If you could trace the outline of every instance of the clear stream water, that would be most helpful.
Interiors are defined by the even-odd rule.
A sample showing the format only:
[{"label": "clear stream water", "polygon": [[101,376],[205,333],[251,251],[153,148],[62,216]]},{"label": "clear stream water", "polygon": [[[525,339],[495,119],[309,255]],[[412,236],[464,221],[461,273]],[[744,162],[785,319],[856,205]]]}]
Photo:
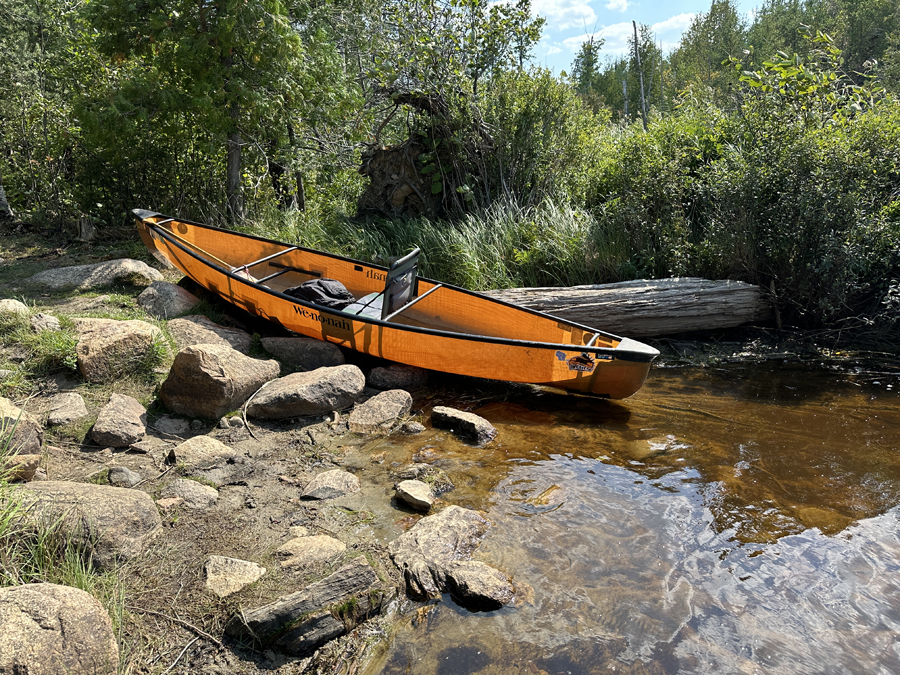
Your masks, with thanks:
[{"label": "clear stream water", "polygon": [[715,368],[654,368],[644,388],[629,400],[609,403],[530,393],[474,409],[498,427],[499,439],[484,449],[473,448],[433,429],[411,440],[392,439],[379,445],[389,464],[409,462],[417,451],[448,472],[457,486],[443,497],[449,502],[484,511],[493,525],[475,557],[510,573],[519,587],[518,605],[487,613],[468,613],[447,597],[401,624],[385,653],[367,671],[369,675],[501,673],[539,675],[594,673],[900,673],[900,396],[897,376],[831,371],[801,366],[756,364]]}]

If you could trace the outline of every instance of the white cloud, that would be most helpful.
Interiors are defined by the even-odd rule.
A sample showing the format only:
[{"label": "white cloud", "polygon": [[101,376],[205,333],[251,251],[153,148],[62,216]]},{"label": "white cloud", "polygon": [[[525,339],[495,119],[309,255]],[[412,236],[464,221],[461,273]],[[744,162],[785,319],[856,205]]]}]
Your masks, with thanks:
[{"label": "white cloud", "polygon": [[622,12],[627,11],[629,4],[628,0],[610,0],[605,6],[608,10]]},{"label": "white cloud", "polygon": [[[543,17],[547,20],[547,29],[552,32],[574,28],[583,28],[590,25],[595,25],[597,17],[588,0],[535,0],[532,4],[532,12],[536,15]],[[610,0],[614,2],[623,0]]]},{"label": "white cloud", "polygon": [[679,35],[689,27],[696,15],[695,13],[682,13],[662,21],[651,25],[651,30],[656,34],[663,34],[675,31]]}]

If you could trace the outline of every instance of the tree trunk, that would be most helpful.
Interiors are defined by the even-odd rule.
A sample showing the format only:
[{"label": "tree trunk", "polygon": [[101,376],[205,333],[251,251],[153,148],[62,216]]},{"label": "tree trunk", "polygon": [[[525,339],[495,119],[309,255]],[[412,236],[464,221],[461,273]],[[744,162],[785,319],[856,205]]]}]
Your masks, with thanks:
[{"label": "tree trunk", "polygon": [[638,33],[636,25],[636,21],[633,21],[634,33],[634,50],[639,77],[641,114],[644,131],[647,131],[648,126],[644,88],[643,74],[640,56],[638,37]]},{"label": "tree trunk", "polygon": [[6,220],[14,218],[14,214],[8,203],[3,186],[0,183],[0,220]]},{"label": "tree trunk", "polygon": [[239,103],[235,100],[231,105],[230,116],[233,121],[234,129],[228,138],[226,146],[227,150],[227,192],[229,215],[232,222],[238,222],[244,218],[244,209],[241,185],[241,152],[242,138],[238,128],[239,108]]},{"label": "tree trunk", "polygon": [[757,286],[737,281],[713,281],[696,278],[674,278],[657,280],[639,280],[609,284],[568,287],[524,288],[489,291],[487,295],[623,336],[642,338],[691,332],[727,329],[750,323],[767,323],[773,320],[772,296]]}]

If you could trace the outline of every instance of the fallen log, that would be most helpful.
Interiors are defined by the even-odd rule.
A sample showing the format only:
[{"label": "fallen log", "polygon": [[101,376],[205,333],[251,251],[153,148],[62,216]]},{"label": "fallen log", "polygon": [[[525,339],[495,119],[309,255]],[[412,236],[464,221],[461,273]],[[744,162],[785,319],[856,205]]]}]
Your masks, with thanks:
[{"label": "fallen log", "polygon": [[567,287],[522,288],[487,291],[487,295],[616,334],[638,338],[731,328],[750,323],[767,323],[773,320],[773,310],[769,294],[758,286],[738,281],[714,281],[698,278],[673,278],[656,280],[637,280],[610,284]]}]

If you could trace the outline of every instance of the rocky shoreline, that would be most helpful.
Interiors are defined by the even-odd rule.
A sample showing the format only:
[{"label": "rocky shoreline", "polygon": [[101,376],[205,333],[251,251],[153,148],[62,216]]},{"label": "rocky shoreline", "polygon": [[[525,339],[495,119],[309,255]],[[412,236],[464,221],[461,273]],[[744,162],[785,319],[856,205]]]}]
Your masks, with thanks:
[{"label": "rocky shoreline", "polygon": [[[83,590],[56,583],[28,583],[0,587],[0,672],[153,673],[357,672],[383,645],[392,623],[445,594],[472,611],[496,609],[517,601],[515,581],[473,556],[490,525],[481,513],[452,504],[452,477],[427,461],[390,464],[390,483],[363,484],[357,475],[364,463],[384,464],[386,453],[369,451],[374,439],[421,434],[429,426],[447,429],[476,446],[491,443],[497,433],[487,420],[447,405],[421,409],[429,373],[390,363],[355,363],[335,345],[286,334],[259,336],[191,312],[207,302],[140,261],[121,259],[39,272],[19,283],[31,297],[41,299],[41,311],[9,296],[0,302],[0,317],[5,329],[74,336],[74,372],[50,373],[24,401],[0,397],[4,455],[0,461],[9,477],[1,499],[18,507],[17,537],[52,528],[93,574],[115,578],[116,600],[103,603]],[[97,292],[116,288],[116,301],[146,319],[99,317],[106,299]],[[15,366],[28,358],[9,343],[3,348],[4,380],[18,377]],[[370,505],[378,499],[400,524],[379,525]],[[45,307],[61,295],[59,317]],[[397,534],[388,542],[372,534],[377,530]]]}]

